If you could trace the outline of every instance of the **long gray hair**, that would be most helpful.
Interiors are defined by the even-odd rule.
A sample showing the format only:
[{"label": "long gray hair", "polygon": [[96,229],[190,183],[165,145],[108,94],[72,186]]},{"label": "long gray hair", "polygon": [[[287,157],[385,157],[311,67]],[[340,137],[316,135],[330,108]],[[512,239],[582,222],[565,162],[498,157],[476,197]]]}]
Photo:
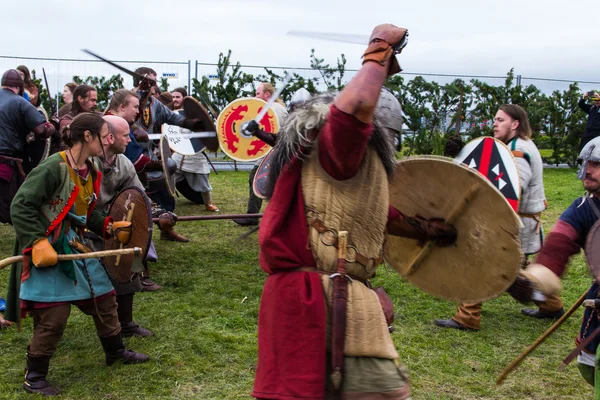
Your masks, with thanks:
[{"label": "long gray hair", "polygon": [[[303,106],[296,109],[289,115],[279,133],[276,146],[274,147],[269,171],[267,190],[267,199],[272,196],[276,181],[284,167],[290,164],[296,158],[303,160],[307,159],[318,136],[318,133],[327,120],[331,106],[336,96],[332,93],[326,93],[314,97],[305,102]],[[376,114],[373,122],[374,128],[369,144],[373,146],[379,156],[388,175],[393,173],[396,161],[393,140],[390,131],[382,126],[379,122]]]}]

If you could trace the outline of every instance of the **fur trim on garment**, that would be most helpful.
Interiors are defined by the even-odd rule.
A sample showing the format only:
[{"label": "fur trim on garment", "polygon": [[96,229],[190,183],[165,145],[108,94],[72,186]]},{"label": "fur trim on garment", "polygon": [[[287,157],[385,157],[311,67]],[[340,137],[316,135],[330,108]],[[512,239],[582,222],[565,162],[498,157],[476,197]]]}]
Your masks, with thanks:
[{"label": "fur trim on garment", "polygon": [[[271,197],[276,180],[285,166],[290,164],[292,160],[299,159],[303,161],[307,159],[318,136],[319,132],[325,124],[335,97],[331,92],[314,97],[299,108],[290,113],[285,123],[279,132],[277,145],[273,149],[273,157],[268,179],[267,198]],[[373,122],[374,129],[369,144],[373,145],[381,160],[388,176],[393,173],[396,162],[392,133],[381,125],[376,116]]]}]

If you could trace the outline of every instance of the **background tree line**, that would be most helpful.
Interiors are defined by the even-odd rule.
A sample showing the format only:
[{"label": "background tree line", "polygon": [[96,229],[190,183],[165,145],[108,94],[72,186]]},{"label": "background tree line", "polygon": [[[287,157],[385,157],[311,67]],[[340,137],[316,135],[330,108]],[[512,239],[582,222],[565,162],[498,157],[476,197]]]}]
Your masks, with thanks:
[{"label": "background tree line", "polygon": [[[385,85],[398,99],[402,105],[405,119],[404,140],[404,154],[442,154],[445,140],[458,130],[463,137],[468,140],[485,135],[492,135],[493,118],[499,106],[508,103],[522,105],[528,112],[533,131],[533,139],[538,147],[543,150],[544,160],[549,163],[576,163],[578,139],[583,135],[587,116],[576,106],[581,94],[577,82],[572,83],[567,90],[553,92],[548,96],[533,85],[524,86],[517,83],[513,70],[507,73],[503,86],[495,86],[477,79],[466,80],[458,79],[443,85],[427,80],[420,76],[408,79],[401,75],[392,76]],[[227,54],[220,53],[217,65],[217,79],[192,79],[191,95],[218,113],[233,100],[253,95],[258,82],[269,82],[276,87],[285,77],[266,67],[263,74],[254,75],[244,72],[240,63],[232,61],[230,49]],[[319,73],[316,77],[306,78],[294,72],[291,82],[282,92],[281,97],[287,103],[297,89],[304,87],[312,94],[324,91],[340,91],[349,80],[346,74],[346,57],[342,54],[337,60],[335,65],[328,64],[312,50],[310,56],[310,67]],[[98,88],[98,109],[106,108],[111,93],[123,87],[123,78],[118,74],[110,77],[73,77],[73,81],[79,84],[89,84]],[[55,99],[49,99],[48,94],[41,81],[32,70],[32,77],[40,89],[41,105],[49,112],[55,108]],[[158,83],[162,90],[168,90],[168,80],[163,79]]]}]

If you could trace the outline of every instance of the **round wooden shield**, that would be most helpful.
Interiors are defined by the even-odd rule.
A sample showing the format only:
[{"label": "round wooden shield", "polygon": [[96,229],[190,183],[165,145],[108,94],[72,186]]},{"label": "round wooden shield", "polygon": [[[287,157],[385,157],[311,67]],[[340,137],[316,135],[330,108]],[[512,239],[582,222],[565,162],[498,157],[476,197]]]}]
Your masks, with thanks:
[{"label": "round wooden shield", "polygon": [[[164,124],[161,127],[162,134],[167,137],[169,146],[173,152],[176,152],[183,155],[190,156],[207,149],[201,138],[188,138],[183,135],[194,133],[188,129],[174,125]],[[213,137],[216,141],[216,132]],[[204,131],[202,134],[206,134]]]},{"label": "round wooden shield", "polygon": [[[208,150],[215,153],[219,148],[219,140],[217,140],[215,123],[207,111],[201,103],[193,97],[188,96],[183,99],[183,108],[185,117],[189,119],[198,119],[202,120],[204,128],[203,130],[209,132],[215,132],[214,136],[203,138],[191,139],[194,148],[198,148],[199,149],[190,154],[180,153],[187,155],[192,155],[199,151],[202,151],[201,146],[203,145]],[[197,140],[201,144],[195,143]],[[177,150],[173,150],[178,152]]]},{"label": "round wooden shield", "polygon": [[[267,102],[256,98],[243,98],[231,102],[220,114],[217,121],[217,135],[220,145],[221,150],[227,155],[233,159],[239,161],[254,161],[266,155],[272,148],[261,140],[255,137],[243,133],[241,128],[243,124],[256,118]],[[278,133],[280,125],[276,113],[270,108],[259,123],[260,128],[267,132],[274,133]]]},{"label": "round wooden shield", "polygon": [[503,195],[480,174],[450,159],[415,157],[399,161],[389,187],[390,204],[406,215],[429,218],[443,218],[457,229],[457,239],[454,245],[446,247],[438,247],[431,242],[423,244],[411,239],[388,235],[384,246],[385,260],[410,282],[427,292],[442,298],[458,302],[480,302],[499,296],[515,281],[523,258],[519,241],[520,220]]},{"label": "round wooden shield", "polygon": [[[597,280],[600,279],[600,219],[592,226],[587,235],[585,247],[585,254],[588,266],[593,278]],[[594,201],[591,199],[587,199],[587,201]]]},{"label": "round wooden shield", "polygon": [[166,185],[170,194],[175,198],[176,184],[175,179],[175,175],[170,173],[169,168],[168,162],[172,154],[169,145],[169,141],[164,134],[160,139],[160,143],[159,145],[164,178],[165,178]]},{"label": "round wooden shield", "polygon": [[[129,213],[131,217],[132,227],[131,239],[128,244],[122,247],[121,243],[114,239],[109,239],[105,241],[105,249],[110,250],[114,249],[139,247],[142,249],[141,260],[146,258],[152,237],[152,218],[150,201],[143,191],[136,187],[129,187],[122,190],[114,199],[109,208],[108,215],[112,217],[114,221],[128,220]],[[124,255],[119,258],[115,257],[106,257],[104,261],[108,274],[116,281],[120,283],[127,283],[133,278],[135,274],[132,270],[132,265],[136,262],[141,262],[135,259],[135,255]]]},{"label": "round wooden shield", "polygon": [[267,156],[263,159],[255,175],[253,182],[253,190],[256,196],[262,199],[266,199],[267,195],[266,194],[268,190],[267,186],[270,167],[271,162],[273,153],[269,152]]},{"label": "round wooden shield", "polygon": [[462,163],[484,175],[505,197],[515,212],[518,212],[518,205],[521,192],[518,167],[513,155],[509,148],[502,142],[492,137],[480,137],[467,143],[455,159],[456,162]]}]

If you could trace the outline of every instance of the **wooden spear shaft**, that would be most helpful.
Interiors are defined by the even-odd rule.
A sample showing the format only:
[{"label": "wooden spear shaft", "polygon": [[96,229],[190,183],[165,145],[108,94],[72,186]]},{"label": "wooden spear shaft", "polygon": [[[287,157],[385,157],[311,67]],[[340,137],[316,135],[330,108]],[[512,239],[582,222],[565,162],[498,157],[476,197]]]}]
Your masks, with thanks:
[{"label": "wooden spear shaft", "polygon": [[[98,258],[112,256],[119,256],[133,254],[137,255],[141,254],[142,249],[138,247],[133,248],[119,249],[84,253],[68,254],[58,254],[58,261],[78,260],[83,259],[94,258]],[[14,263],[22,262],[24,256],[20,255],[7,258],[0,261],[0,269],[5,267]]]},{"label": "wooden spear shaft", "polygon": [[[192,221],[213,220],[229,219],[240,218],[249,218],[247,219],[256,218],[260,218],[264,215],[260,213],[255,214],[231,214],[211,215],[189,216],[177,216],[177,222],[184,221]],[[153,218],[153,222],[158,222],[160,218]]]},{"label": "wooden spear shaft", "polygon": [[516,368],[521,361],[556,330],[581,306],[587,295],[589,290],[589,288],[571,307],[568,311],[534,342],[530,345],[513,361],[505,368],[496,380],[496,384],[499,385],[512,370]]}]

